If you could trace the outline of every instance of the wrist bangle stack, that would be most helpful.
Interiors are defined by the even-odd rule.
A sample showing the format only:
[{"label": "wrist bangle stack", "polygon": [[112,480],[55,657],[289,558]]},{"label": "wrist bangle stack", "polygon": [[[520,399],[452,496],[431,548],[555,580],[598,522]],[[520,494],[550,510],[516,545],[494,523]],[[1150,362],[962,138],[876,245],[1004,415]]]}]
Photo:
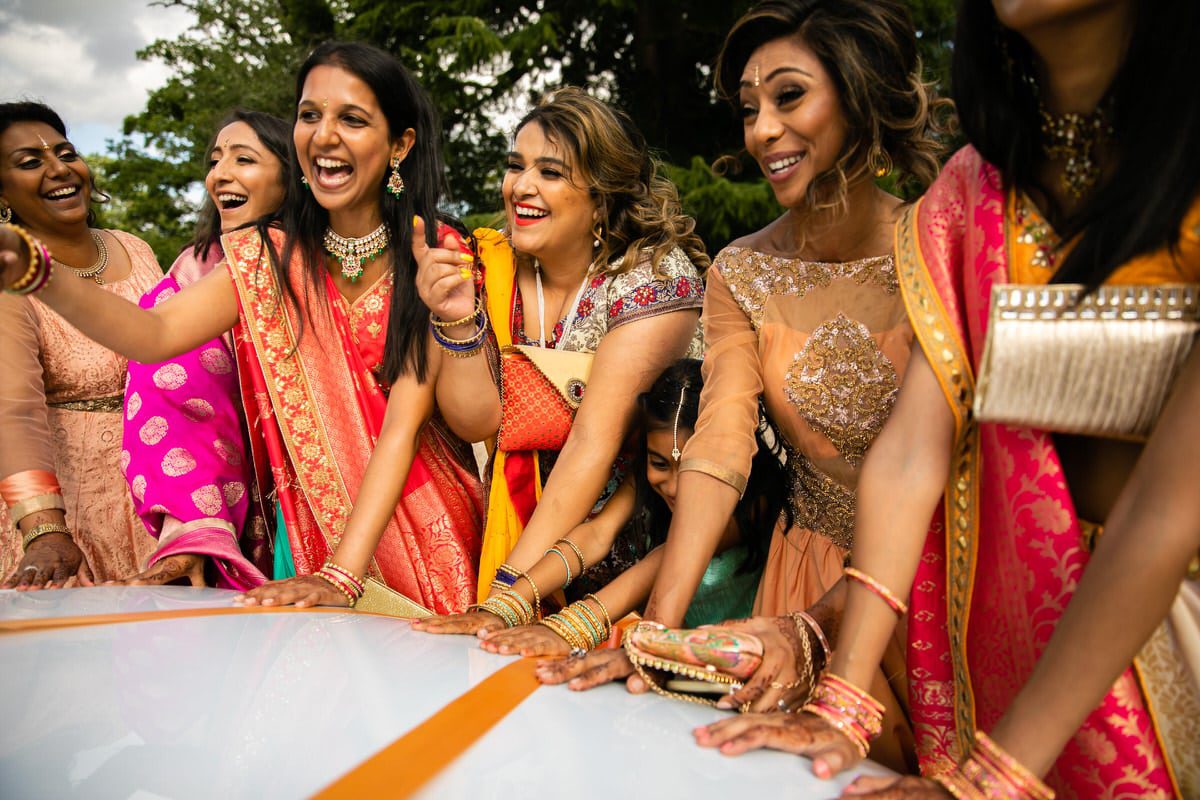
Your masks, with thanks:
[{"label": "wrist bangle stack", "polygon": [[[460,320],[450,321],[443,321],[430,312],[430,330],[436,344],[453,357],[466,358],[473,356],[481,350],[488,330],[488,317],[485,308],[477,298],[475,310],[471,315]],[[477,321],[477,331],[466,339],[454,339],[443,333],[442,329],[464,324],[473,320]]]},{"label": "wrist bangle stack", "polygon": [[845,567],[844,572],[846,577],[859,583],[885,602],[897,615],[902,616],[907,613],[908,606],[886,587],[878,581],[865,573],[853,567]]},{"label": "wrist bangle stack", "polygon": [[36,526],[25,533],[22,540],[22,548],[23,552],[27,550],[31,543],[40,537],[52,533],[61,533],[71,537],[71,532],[69,528],[65,523],[55,522],[48,522]]},{"label": "wrist bangle stack", "polygon": [[1001,748],[982,731],[977,731],[975,748],[969,757],[954,770],[935,777],[936,781],[952,795],[961,800],[1054,800],[1055,792]]},{"label": "wrist bangle stack", "polygon": [[349,607],[353,608],[361,597],[365,589],[364,583],[352,573],[331,560],[327,560],[321,568],[313,574],[330,584],[347,598]]},{"label": "wrist bangle stack", "polygon": [[529,624],[534,620],[535,609],[526,598],[514,589],[507,589],[489,598],[482,603],[469,605],[467,611],[478,610],[486,611],[500,618],[508,628]]},{"label": "wrist bangle stack", "polygon": [[851,740],[863,758],[867,757],[870,742],[879,736],[882,731],[883,706],[865,691],[832,673],[826,672],[814,688],[810,702],[805,705],[802,710],[822,718]]},{"label": "wrist bangle stack", "polygon": [[52,273],[50,254],[43,245],[20,226],[10,225],[13,230],[25,243],[30,253],[29,265],[25,273],[6,290],[9,294],[28,295],[38,292],[48,284]]},{"label": "wrist bangle stack", "polygon": [[[595,595],[589,594],[582,600],[571,604],[557,613],[543,619],[539,623],[551,630],[571,646],[571,655],[577,656],[602,645],[611,636],[612,628],[611,619],[605,606]],[[600,609],[599,614],[587,601],[592,601]]]}]

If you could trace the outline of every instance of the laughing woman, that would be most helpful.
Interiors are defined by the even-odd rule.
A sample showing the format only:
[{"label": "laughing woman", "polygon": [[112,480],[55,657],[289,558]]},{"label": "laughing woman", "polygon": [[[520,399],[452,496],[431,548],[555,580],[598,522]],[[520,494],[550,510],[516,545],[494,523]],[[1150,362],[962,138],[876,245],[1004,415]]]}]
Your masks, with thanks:
[{"label": "laughing woman", "polygon": [[[126,473],[139,515],[159,544],[144,571],[128,579],[133,584],[160,584],[185,579],[198,587],[213,582],[222,587],[247,588],[261,584],[271,572],[271,548],[256,482],[252,476],[256,462],[246,457],[245,415],[239,395],[232,334],[228,333],[160,365],[130,362],[125,408],[128,418],[160,419],[159,426],[125,426],[124,435]],[[236,110],[224,118],[206,151],[209,167],[205,177],[206,199],[199,216],[195,240],[180,253],[165,279],[142,299],[141,306],[149,309],[212,272],[224,257],[220,236],[278,213],[291,182],[290,129],[283,120],[263,112]],[[198,460],[196,468],[183,475],[170,475],[164,460],[171,448],[183,446]]]},{"label": "laughing woman", "polygon": [[[234,328],[242,389],[262,423],[254,438],[270,463],[277,504],[277,578],[296,573],[286,592],[304,602],[353,603],[353,589],[370,576],[436,612],[461,611],[473,599],[482,502],[479,482],[460,442],[432,418],[437,353],[426,349],[427,311],[415,293],[412,245],[414,214],[434,221],[443,177],[436,115],[424,91],[401,65],[382,51],[361,44],[325,43],[314,50],[297,74],[293,176],[280,228],[260,225],[224,237],[225,265],[150,310],[74,281],[43,282],[51,271],[11,227],[0,227],[0,265],[9,291],[33,291],[95,341],[145,363],[172,359]],[[174,477],[195,470],[197,457],[181,446],[165,453],[162,467]],[[126,424],[153,429],[162,423],[135,415]],[[339,548],[343,535],[359,546]],[[164,376],[169,387],[184,376]]]},{"label": "laughing woman", "polygon": [[[126,377],[126,360],[87,340],[69,322],[38,299],[5,294],[0,299],[0,489],[8,512],[0,510],[0,528],[5,536],[0,552],[0,574],[7,577],[4,588],[30,589],[59,587],[74,576],[83,584],[135,573],[154,546],[135,514],[120,470],[121,397]],[[93,230],[91,203],[99,198],[89,168],[66,137],[65,123],[53,110],[36,102],[0,104],[0,221],[17,223],[53,250],[60,285],[116,302],[136,300],[162,276],[150,247],[126,232]]]}]

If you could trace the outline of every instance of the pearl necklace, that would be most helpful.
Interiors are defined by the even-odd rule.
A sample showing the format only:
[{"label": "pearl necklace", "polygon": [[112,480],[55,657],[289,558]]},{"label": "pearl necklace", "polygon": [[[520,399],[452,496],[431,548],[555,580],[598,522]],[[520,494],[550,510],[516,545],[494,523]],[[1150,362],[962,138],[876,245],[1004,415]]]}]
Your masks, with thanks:
[{"label": "pearl necklace", "polygon": [[90,233],[97,250],[98,256],[96,261],[90,266],[86,268],[75,267],[55,259],[51,259],[54,263],[72,270],[79,278],[90,278],[99,285],[104,285],[102,274],[107,268],[109,261],[109,256],[107,248],[102,238],[94,229]]},{"label": "pearl necklace", "polygon": [[326,230],[323,243],[326,251],[341,263],[341,276],[354,283],[361,278],[367,261],[373,261],[389,246],[390,238],[384,222],[379,227],[364,237],[344,237],[336,233],[331,227]]}]

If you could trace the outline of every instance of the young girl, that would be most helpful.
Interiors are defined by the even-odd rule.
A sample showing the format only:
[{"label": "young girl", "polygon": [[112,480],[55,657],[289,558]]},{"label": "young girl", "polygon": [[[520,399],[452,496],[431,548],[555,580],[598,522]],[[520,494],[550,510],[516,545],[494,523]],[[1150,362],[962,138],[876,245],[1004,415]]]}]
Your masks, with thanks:
[{"label": "young girl", "polygon": [[[574,529],[562,542],[547,552],[531,571],[538,586],[577,586],[581,577],[569,570],[574,563],[571,551],[576,546],[590,563],[615,550],[627,552],[636,563],[606,585],[568,607],[566,614],[556,615],[552,625],[535,624],[484,634],[483,648],[493,652],[535,656],[567,655],[573,648],[555,626],[569,637],[587,634],[587,626],[578,631],[579,618],[572,610],[618,619],[644,605],[662,559],[662,546],[675,508],[679,455],[694,431],[703,383],[700,360],[684,359],[669,367],[639,400],[639,418],[644,444],[631,477],[599,515]],[[777,440],[764,421],[756,433],[758,449],[746,491],[725,528],[718,553],[711,561],[684,619],[689,628],[748,615],[752,609],[770,537],[781,514],[791,516],[786,504],[786,476],[780,461]],[[588,610],[577,609],[580,604],[591,606]]]}]

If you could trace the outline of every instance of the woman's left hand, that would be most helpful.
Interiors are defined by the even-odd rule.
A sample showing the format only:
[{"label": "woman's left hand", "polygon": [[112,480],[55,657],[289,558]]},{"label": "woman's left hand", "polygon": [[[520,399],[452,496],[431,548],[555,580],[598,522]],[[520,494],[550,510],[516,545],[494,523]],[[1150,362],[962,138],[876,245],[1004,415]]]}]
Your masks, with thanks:
[{"label": "woman's left hand", "polygon": [[843,789],[842,797],[866,798],[872,800],[945,800],[952,797],[943,787],[933,781],[914,776],[891,777],[869,776],[860,776]]},{"label": "woman's left hand", "polygon": [[692,730],[699,746],[717,748],[723,755],[738,755],[751,750],[766,748],[807,756],[813,760],[813,773],[819,778],[828,779],[861,761],[862,757],[849,737],[818,716],[808,713],[785,714],[781,713],[745,714],[724,719]]},{"label": "woman's left hand", "polygon": [[294,605],[298,607],[324,606],[349,607],[349,601],[345,595],[324,579],[311,575],[307,575],[276,581],[272,581],[233,597],[234,604],[245,606],[275,606]]},{"label": "woman's left hand", "polygon": [[742,688],[718,700],[718,707],[756,712],[769,712],[793,709],[809,696],[812,688],[812,679],[819,671],[815,666],[805,673],[811,680],[801,682],[798,661],[806,652],[813,656],[812,648],[805,649],[799,639],[800,634],[791,618],[786,617],[754,617],[742,620],[724,622],[714,627],[751,634],[763,641],[764,653],[762,663]]},{"label": "woman's left hand", "polygon": [[535,624],[487,633],[481,632],[481,647],[490,652],[506,655],[511,655],[548,657],[569,655],[571,651],[570,645],[556,633],[545,626]]}]

